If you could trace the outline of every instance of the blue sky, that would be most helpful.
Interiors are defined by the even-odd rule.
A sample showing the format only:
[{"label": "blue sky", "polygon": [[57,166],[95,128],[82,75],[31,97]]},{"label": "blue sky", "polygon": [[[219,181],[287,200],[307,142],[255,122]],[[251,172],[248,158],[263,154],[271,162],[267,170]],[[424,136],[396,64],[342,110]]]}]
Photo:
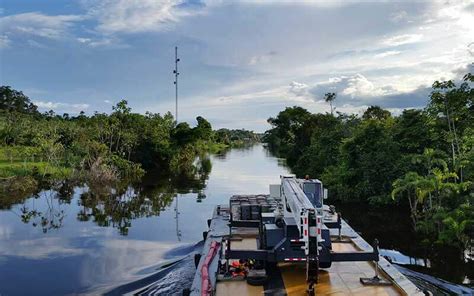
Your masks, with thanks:
[{"label": "blue sky", "polygon": [[114,103],[125,97],[135,112],[165,112],[174,110],[173,66],[174,46],[178,45],[181,58],[180,69],[180,119],[192,122],[198,114],[208,118],[215,127],[244,128],[263,131],[269,127],[265,119],[275,115],[286,106],[300,105],[314,112],[329,112],[329,106],[322,101],[323,93],[330,91],[337,92],[336,111],[357,113],[372,104],[378,104],[396,113],[403,109],[423,106],[426,102],[429,87],[434,80],[459,78],[472,68],[474,49],[474,1],[399,1],[358,2],[354,1],[250,1],[92,0],[3,0],[0,4],[0,83],[23,91],[44,111],[52,109],[59,113],[109,112]]}]

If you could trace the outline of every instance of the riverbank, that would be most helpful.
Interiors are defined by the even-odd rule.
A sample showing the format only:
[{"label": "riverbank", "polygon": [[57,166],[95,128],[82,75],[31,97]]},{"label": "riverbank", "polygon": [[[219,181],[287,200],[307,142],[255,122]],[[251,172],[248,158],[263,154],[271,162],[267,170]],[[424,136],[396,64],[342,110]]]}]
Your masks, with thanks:
[{"label": "riverbank", "polygon": [[[474,119],[471,111],[473,74],[466,74],[457,86],[453,81],[434,81],[426,108],[403,110],[399,115],[377,106],[370,106],[360,115],[339,113],[313,114],[301,107],[288,107],[273,118],[267,120],[273,127],[265,133],[264,140],[275,155],[285,158],[292,172],[301,177],[307,175],[321,179],[328,188],[332,199],[345,203],[363,203],[368,208],[375,208],[382,205],[404,210],[407,214],[403,223],[408,223],[417,234],[420,242],[428,249],[441,247],[457,250],[460,259],[464,256],[466,250],[471,248],[474,240],[474,211],[472,193],[474,189]],[[337,94],[329,94],[332,103]]]},{"label": "riverbank", "polygon": [[[209,169],[208,154],[218,153],[232,147],[253,144],[260,139],[251,131],[222,129],[215,131],[206,119],[200,116],[196,117],[196,124],[193,128],[186,122],[176,122],[171,114],[148,113],[144,114],[133,113],[125,99],[113,106],[110,114],[97,112],[89,116],[82,112],[76,116],[65,114],[60,115],[53,112],[40,113],[36,105],[24,94],[7,86],[1,86],[0,95],[3,99],[0,114],[0,179],[6,180],[0,183],[0,195],[27,192],[31,194],[36,191],[47,188],[52,184],[68,180],[77,183],[95,184],[100,187],[139,180],[147,171],[158,170],[164,175],[191,179]],[[28,190],[21,190],[21,183],[28,179]],[[36,189],[30,190],[34,183],[38,185]]]}]

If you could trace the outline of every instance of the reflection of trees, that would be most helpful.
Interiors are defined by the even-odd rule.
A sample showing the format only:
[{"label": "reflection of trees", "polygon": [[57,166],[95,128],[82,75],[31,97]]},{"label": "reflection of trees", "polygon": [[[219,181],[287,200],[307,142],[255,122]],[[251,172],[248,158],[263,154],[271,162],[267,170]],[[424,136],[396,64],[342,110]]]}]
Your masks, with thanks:
[{"label": "reflection of trees", "polygon": [[197,158],[192,168],[192,172],[188,172],[175,176],[168,174],[162,174],[155,172],[151,172],[144,177],[139,183],[128,183],[116,184],[112,187],[102,186],[89,186],[89,190],[81,194],[80,199],[81,209],[77,216],[79,221],[94,221],[97,225],[105,227],[111,226],[117,228],[122,235],[127,235],[132,220],[143,217],[158,216],[164,209],[170,205],[178,193],[198,193],[198,201],[206,197],[203,192],[212,167],[209,157],[202,156]]},{"label": "reflection of trees", "polygon": [[30,224],[35,227],[41,227],[43,233],[47,233],[49,230],[62,228],[65,212],[62,206],[64,202],[59,198],[56,192],[47,190],[24,202],[18,211],[12,210],[15,214],[19,216],[22,222],[26,224]]},{"label": "reflection of trees", "polygon": [[92,219],[97,225],[105,227],[110,226],[118,228],[122,235],[128,234],[128,229],[131,225],[131,220],[143,217],[147,217],[157,215],[171,203],[175,194],[163,187],[157,187],[152,190],[145,190],[142,188],[134,188],[131,186],[127,186],[121,190],[113,189],[110,193],[105,195],[101,192],[97,193],[90,190],[80,195],[80,204],[82,207],[77,216],[80,221],[88,221]]},{"label": "reflection of trees", "polygon": [[60,182],[41,184],[45,190],[36,193],[37,187],[31,188],[34,192],[26,191],[21,191],[11,194],[9,199],[2,199],[0,209],[9,209],[16,204],[23,203],[18,209],[12,209],[12,212],[19,216],[23,223],[30,224],[35,227],[41,227],[42,231],[45,233],[52,229],[57,229],[62,227],[65,214],[63,207],[63,204],[69,204],[70,203],[74,193],[74,189],[77,183],[70,180],[64,180]]},{"label": "reflection of trees", "polygon": [[206,182],[212,169],[212,164],[210,158],[206,155],[200,155],[195,161],[192,167],[192,169],[185,172],[181,172],[179,175],[169,176],[170,182],[177,191],[179,193],[202,193],[202,192],[206,185]]},{"label": "reflection of trees", "polygon": [[4,178],[0,178],[0,210],[10,209],[13,205],[22,203],[30,197],[36,193],[38,184],[36,180],[30,177],[19,176],[19,177]]},{"label": "reflection of trees", "polygon": [[250,151],[255,148],[256,144],[254,143],[245,143],[245,144],[238,146],[221,150],[218,153],[214,154],[214,156],[215,158],[224,160],[226,159],[229,152],[232,151],[239,151],[243,152],[246,151]]},{"label": "reflection of trees", "polygon": [[[111,184],[92,180],[87,181],[85,191],[80,194],[78,201],[80,208],[76,218],[80,221],[92,221],[100,226],[107,227],[111,226],[117,228],[122,235],[127,235],[129,228],[132,224],[132,220],[143,217],[157,216],[170,205],[177,194],[196,193],[198,202],[205,198],[203,191],[212,168],[211,161],[207,155],[200,155],[194,162],[189,171],[181,171],[179,175],[150,172],[138,182],[130,181],[123,181]],[[77,188],[84,185],[76,180],[64,180],[60,182],[39,184],[43,190],[36,193],[29,191],[14,197],[0,199],[0,209],[10,209],[16,204],[23,204],[19,207],[14,207],[12,211],[20,217],[21,221],[35,227],[40,226],[45,233],[52,229],[57,229],[63,226],[63,222],[65,215],[64,204],[70,204]]]},{"label": "reflection of trees", "polygon": [[[64,180],[60,182],[43,184],[45,190],[40,193],[36,193],[28,199],[24,198],[21,202],[23,203],[19,209],[19,212],[12,210],[20,218],[23,223],[30,224],[35,227],[41,227],[42,231],[45,233],[52,229],[58,229],[62,227],[65,214],[63,207],[64,204],[70,204],[74,193],[74,189],[77,184],[76,182],[69,180]],[[11,208],[15,203],[10,203],[7,208]]]},{"label": "reflection of trees", "polygon": [[[373,210],[367,210],[367,204],[336,204],[336,208],[342,212],[342,216],[356,231],[361,232],[365,240],[372,241],[376,238],[380,241],[380,247],[386,249],[391,249],[399,251],[405,255],[416,258],[422,258],[426,263],[429,259],[431,266],[430,268],[419,266],[410,266],[411,269],[436,276],[457,283],[462,283],[465,276],[472,268],[472,262],[465,263],[459,256],[459,252],[456,249],[443,246],[427,247],[425,242],[412,228],[409,212],[404,209],[384,208],[377,208]],[[378,227],[373,225],[383,225],[383,227]],[[364,212],[364,216],[359,214]]]},{"label": "reflection of trees", "polygon": [[218,159],[225,160],[227,158],[227,154],[233,149],[228,148],[230,149],[223,149],[219,151],[219,152],[214,155],[214,157]]}]

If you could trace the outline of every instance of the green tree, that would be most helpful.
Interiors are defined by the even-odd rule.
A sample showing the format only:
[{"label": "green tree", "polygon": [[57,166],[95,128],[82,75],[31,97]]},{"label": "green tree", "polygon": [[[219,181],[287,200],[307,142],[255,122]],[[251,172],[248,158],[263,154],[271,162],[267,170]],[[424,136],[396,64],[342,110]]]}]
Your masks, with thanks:
[{"label": "green tree", "polygon": [[388,123],[379,121],[375,119],[370,119],[366,121],[355,131],[354,136],[344,141],[341,147],[341,151],[342,165],[346,173],[341,182],[346,182],[346,186],[352,189],[354,194],[352,198],[360,200],[365,200],[369,198],[373,200],[387,201],[387,197],[391,190],[392,181],[396,178],[398,171],[397,163],[400,157],[397,142],[391,137],[390,126]]},{"label": "green tree", "polygon": [[418,214],[418,204],[420,199],[418,198],[417,193],[421,193],[418,189],[422,182],[422,177],[415,172],[409,172],[402,177],[395,180],[393,184],[393,189],[391,195],[393,199],[400,198],[406,198],[408,202],[410,211],[410,216],[412,220],[413,225],[416,229],[419,217]]},{"label": "green tree", "polygon": [[400,116],[396,118],[394,129],[394,138],[398,141],[400,150],[402,153],[409,154],[422,154],[426,147],[431,147],[435,144],[436,138],[434,127],[428,115],[422,110],[408,109],[409,110],[404,110]]},{"label": "green tree", "polygon": [[286,109],[279,113],[276,118],[269,118],[268,123],[272,124],[272,129],[266,132],[264,137],[272,150],[278,154],[284,155],[293,149],[297,135],[299,134],[303,125],[310,115],[308,111],[301,107],[296,106],[284,108]]},{"label": "green tree", "polygon": [[306,121],[302,130],[304,130],[297,139],[295,147],[299,148],[295,154],[296,164],[293,169],[296,174],[300,176],[310,175],[315,177],[320,175],[324,172],[325,168],[338,164],[340,153],[340,147],[346,134],[345,126],[341,119],[328,114],[314,114]]},{"label": "green tree", "polygon": [[[471,126],[474,121],[474,93],[469,84],[472,82],[472,74],[464,75],[464,81],[458,88],[453,81],[435,81],[432,86],[433,90],[430,95],[428,110],[432,115],[440,120],[444,120],[446,128],[444,134],[445,141],[450,144],[451,156],[451,164],[459,173],[461,183],[464,177],[463,170],[464,165],[461,159],[464,158],[463,143],[462,143],[464,131]],[[441,118],[437,118],[439,114],[443,114]]]},{"label": "green tree", "polygon": [[333,115],[333,101],[335,101],[337,95],[335,94],[337,93],[326,93],[324,96],[324,100],[330,104],[331,115]]},{"label": "green tree", "polygon": [[196,138],[208,141],[211,140],[212,132],[212,127],[210,123],[204,118],[200,116],[199,115],[196,119],[198,124],[197,125],[194,130],[196,135]]},{"label": "green tree", "polygon": [[0,86],[0,109],[5,111],[22,113],[37,114],[37,106],[33,104],[27,96],[23,94],[23,92],[12,89],[10,86]]},{"label": "green tree", "polygon": [[362,117],[365,120],[372,119],[383,120],[387,119],[391,117],[391,113],[387,110],[380,108],[382,107],[376,106],[370,106],[364,113]]}]

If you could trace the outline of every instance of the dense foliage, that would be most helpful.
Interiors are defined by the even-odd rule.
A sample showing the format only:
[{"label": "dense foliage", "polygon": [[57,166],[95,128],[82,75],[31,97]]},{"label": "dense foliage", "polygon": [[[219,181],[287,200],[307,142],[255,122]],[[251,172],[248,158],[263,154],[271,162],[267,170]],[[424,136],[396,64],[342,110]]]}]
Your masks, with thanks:
[{"label": "dense foliage", "polygon": [[[313,114],[300,107],[287,108],[268,121],[273,127],[265,133],[264,140],[273,152],[286,159],[294,173],[300,176],[308,175],[320,178],[330,190],[331,199],[347,202],[366,202],[372,204],[390,204],[394,206],[405,206],[410,210],[413,226],[425,239],[426,243],[436,243],[453,245],[466,249],[473,239],[474,227],[473,187],[474,175],[474,89],[470,87],[474,80],[472,74],[466,74],[458,87],[453,81],[434,82],[428,105],[422,110],[405,110],[398,116],[392,116],[390,112],[377,106],[370,106],[362,116],[341,114]],[[326,101],[333,104],[336,94],[328,94]]]},{"label": "dense foliage", "polygon": [[211,152],[226,148],[236,141],[243,141],[242,137],[253,138],[254,133],[246,131],[220,130],[216,132],[212,130],[212,125],[204,118],[198,115],[196,127],[191,127],[185,122],[176,123],[170,112],[163,115],[151,113],[141,114],[133,113],[126,100],[121,100],[109,114],[95,112],[92,116],[86,116],[82,111],[78,116],[58,115],[51,111],[42,114],[26,95],[7,86],[1,86],[0,91],[0,177],[6,177],[22,175],[48,177],[58,179],[79,174],[102,182],[120,179],[139,177],[147,170],[157,170],[177,175],[194,175],[201,167],[200,162],[196,163],[196,158],[203,158],[205,152]]},{"label": "dense foliage", "polygon": [[260,141],[260,136],[252,131],[247,130],[243,129],[238,129],[232,130],[225,128],[223,128],[216,131],[215,134],[216,139],[219,143],[223,143],[230,146],[234,147],[238,146],[242,146],[258,142]]}]

